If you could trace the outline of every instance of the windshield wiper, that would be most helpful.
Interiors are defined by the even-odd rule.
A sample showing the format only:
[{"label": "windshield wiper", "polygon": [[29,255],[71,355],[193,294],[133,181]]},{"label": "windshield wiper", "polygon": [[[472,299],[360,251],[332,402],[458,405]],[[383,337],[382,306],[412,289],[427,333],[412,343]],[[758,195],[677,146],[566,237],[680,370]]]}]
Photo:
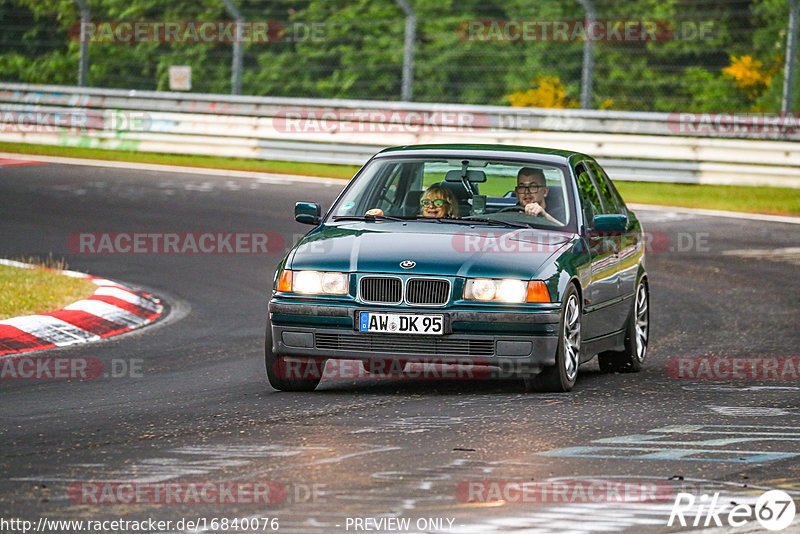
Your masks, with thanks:
[{"label": "windshield wiper", "polygon": [[410,217],[400,217],[381,215],[337,215],[332,217],[332,220],[337,221],[343,220],[362,221],[370,221],[383,220],[407,222],[410,221],[421,221],[467,225],[482,224],[497,226],[523,228],[532,228],[530,224],[505,221],[479,217],[458,218],[414,216]]},{"label": "windshield wiper", "polygon": [[402,221],[406,221],[410,219],[398,217],[382,215],[365,215],[361,216],[355,215],[336,215],[331,218],[336,221],[341,220],[371,221],[379,220]]},{"label": "windshield wiper", "polygon": [[521,223],[508,221],[504,221],[481,217],[469,216],[457,220],[459,220],[468,223],[479,223],[492,225],[499,226],[505,226],[521,228],[531,228],[533,225],[526,223]]},{"label": "windshield wiper", "polygon": [[404,219],[405,220],[415,221],[432,222],[443,223],[456,221],[456,219],[445,217],[427,217],[420,215],[414,216]]},{"label": "windshield wiper", "polygon": [[422,215],[405,218],[402,220],[411,221],[444,223],[467,225],[473,225],[477,222],[482,224],[485,223],[492,225],[509,226],[528,228],[529,226],[516,223],[508,223],[490,219],[476,218],[469,218],[437,217],[426,217]]}]

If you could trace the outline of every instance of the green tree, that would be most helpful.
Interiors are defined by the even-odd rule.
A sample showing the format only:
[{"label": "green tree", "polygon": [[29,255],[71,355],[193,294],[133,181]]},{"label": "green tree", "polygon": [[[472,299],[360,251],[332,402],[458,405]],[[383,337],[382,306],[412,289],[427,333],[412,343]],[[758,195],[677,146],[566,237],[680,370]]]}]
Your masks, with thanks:
[{"label": "green tree", "polygon": [[[593,107],[599,108],[611,103],[611,109],[663,111],[775,111],[780,106],[788,8],[786,0],[725,0],[717,2],[686,0],[594,0],[598,19],[654,21],[673,30],[657,41],[595,42]],[[284,28],[278,39],[244,44],[244,94],[297,97],[399,100],[401,92],[405,15],[394,0],[234,0],[248,21],[268,21],[271,28]],[[584,42],[576,40],[482,38],[469,32],[471,21],[496,21],[577,21],[586,16],[578,0],[467,0],[436,3],[411,0],[417,16],[413,94],[416,101],[509,105],[508,95],[529,90],[535,80],[557,78],[563,86],[565,102],[580,100]],[[73,0],[0,0],[0,75],[2,80],[73,85],[76,81],[80,46],[75,29],[80,17]],[[232,44],[228,42],[156,42],[114,43],[91,42],[89,86],[167,90],[170,65],[191,65],[193,73],[193,92],[230,93]],[[231,19],[221,0],[89,0],[93,21],[227,21]],[[743,81],[758,66],[763,84],[747,86]],[[741,62],[743,57],[752,58],[749,74]]]}]

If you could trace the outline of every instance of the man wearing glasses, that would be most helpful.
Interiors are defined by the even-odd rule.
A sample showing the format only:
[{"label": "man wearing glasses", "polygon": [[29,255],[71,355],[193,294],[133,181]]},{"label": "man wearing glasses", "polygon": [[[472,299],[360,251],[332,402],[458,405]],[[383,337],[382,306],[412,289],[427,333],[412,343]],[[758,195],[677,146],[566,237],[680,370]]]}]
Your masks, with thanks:
[{"label": "man wearing glasses", "polygon": [[[518,200],[518,206],[520,210],[529,215],[543,217],[556,224],[562,226],[565,224],[554,216],[547,212],[546,199],[548,193],[548,189],[544,172],[540,169],[528,167],[524,167],[518,172],[517,181],[517,185],[515,189]],[[553,212],[557,211],[559,207],[555,206]]]}]

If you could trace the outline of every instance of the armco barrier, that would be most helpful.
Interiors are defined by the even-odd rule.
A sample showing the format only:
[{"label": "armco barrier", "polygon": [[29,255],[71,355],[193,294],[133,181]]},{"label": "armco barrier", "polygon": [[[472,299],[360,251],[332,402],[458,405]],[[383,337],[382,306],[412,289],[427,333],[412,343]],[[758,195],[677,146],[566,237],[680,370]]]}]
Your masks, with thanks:
[{"label": "armco barrier", "polygon": [[392,102],[301,99],[132,91],[0,83],[0,141],[157,152],[332,163],[360,164],[383,147],[419,143],[480,143],[524,145],[576,150],[597,156],[614,179],[655,181],[800,187],[800,126],[782,131],[770,128],[744,130],[739,126],[749,120],[747,116],[713,116],[717,126],[698,133],[696,128],[680,128],[681,114],[580,110],[561,110]]}]

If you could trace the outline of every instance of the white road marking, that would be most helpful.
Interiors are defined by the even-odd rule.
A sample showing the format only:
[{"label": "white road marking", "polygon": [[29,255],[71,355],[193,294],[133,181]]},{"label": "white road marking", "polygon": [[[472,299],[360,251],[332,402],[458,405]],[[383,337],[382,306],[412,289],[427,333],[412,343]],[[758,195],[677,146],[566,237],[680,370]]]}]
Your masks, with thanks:
[{"label": "white road marking", "polygon": [[282,466],[256,471],[250,474],[250,476],[256,476],[270,472],[275,471],[292,468],[323,465],[332,463],[336,463],[356,457],[371,454],[401,450],[401,447],[387,446],[372,449],[323,459],[300,463],[294,463],[289,466]]},{"label": "white road marking", "polygon": [[[187,167],[168,165],[150,164],[116,161],[109,161],[62,157],[33,155],[25,157],[35,161],[69,165],[75,165],[158,172],[216,176],[228,178],[241,178],[254,179],[260,183],[273,184],[309,183],[342,188],[347,184],[347,179],[325,178],[286,174],[193,167]],[[0,158],[21,155],[17,154],[0,153]]]},{"label": "white road marking", "polygon": [[792,416],[796,414],[781,408],[766,407],[730,406],[718,406],[710,405],[709,408],[716,413],[722,415],[739,417],[743,416],[752,417],[750,416],[757,417],[766,416],[770,417],[779,416]]},{"label": "white road marking", "polygon": [[[448,531],[454,534],[476,534],[484,532],[504,532],[513,527],[513,532],[537,534],[590,534],[596,532],[617,532],[646,527],[661,526],[666,529],[673,503],[582,503],[555,505],[534,512],[514,514],[506,517],[481,519]],[[733,508],[732,501],[738,504],[755,504],[757,496],[743,493],[726,491],[714,487],[713,491],[720,491],[720,495],[718,509],[725,509],[721,516]],[[686,509],[685,515],[686,519],[694,518],[705,504],[699,503]]]},{"label": "white road marking", "polygon": [[631,203],[626,205],[633,210],[683,213],[716,217],[732,218],[737,219],[796,224],[800,224],[800,217],[782,216],[728,211],[678,207]]},{"label": "white road marking", "polygon": [[[237,446],[195,446],[183,447],[166,451],[166,455],[176,455],[146,458],[117,469],[108,469],[108,464],[94,464],[89,470],[97,470],[97,475],[87,473],[83,478],[65,477],[57,475],[47,475],[36,477],[22,477],[11,479],[17,481],[85,482],[89,481],[98,482],[155,483],[163,482],[186,476],[205,475],[221,469],[242,466],[252,463],[253,458],[263,458],[298,456],[308,452],[317,452],[328,449],[324,447],[301,447],[278,445],[257,445]],[[80,467],[87,470],[87,464],[68,465],[67,468]]]},{"label": "white road marking", "polygon": [[[763,441],[800,443],[800,432],[792,432],[794,429],[800,431],[800,427],[753,425],[673,425],[648,430],[648,434],[635,434],[595,439],[590,442],[597,445],[567,447],[538,452],[535,456],[588,458],[631,459],[661,461],[692,461],[762,463],[800,456],[800,450],[795,446],[793,451],[745,450],[715,448],[739,444]],[[717,435],[719,438],[703,439],[707,435]]]},{"label": "white road marking", "polygon": [[355,430],[348,432],[352,434],[383,433],[394,432],[408,434],[422,433],[438,429],[445,429],[455,425],[460,425],[466,422],[484,418],[477,416],[461,416],[457,417],[443,416],[415,416],[413,417],[407,417]]}]

